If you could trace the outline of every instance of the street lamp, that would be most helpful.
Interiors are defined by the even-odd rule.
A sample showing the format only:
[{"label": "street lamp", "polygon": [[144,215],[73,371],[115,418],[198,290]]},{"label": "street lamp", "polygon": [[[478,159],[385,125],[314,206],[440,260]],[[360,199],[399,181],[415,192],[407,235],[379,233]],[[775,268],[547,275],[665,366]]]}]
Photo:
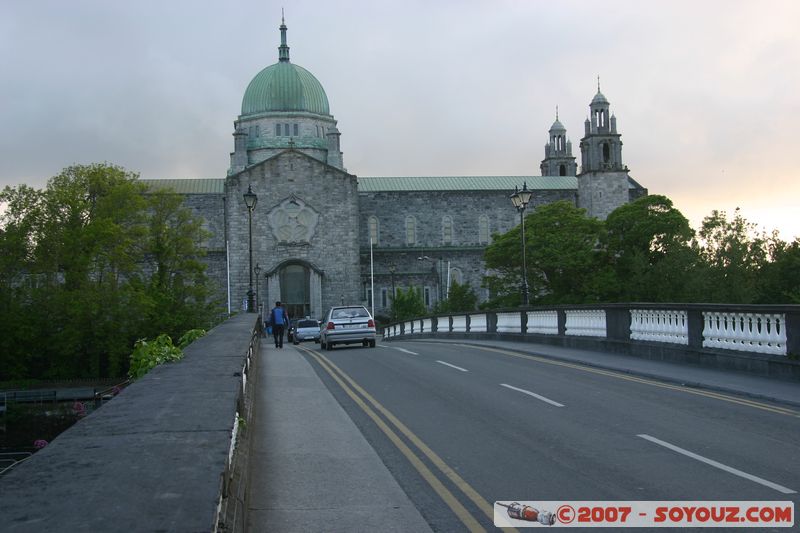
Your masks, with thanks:
[{"label": "street lamp", "polygon": [[252,245],[252,214],[257,202],[257,195],[252,192],[251,185],[248,185],[248,191],[243,196],[248,210],[249,228],[249,289],[247,295],[247,312],[255,312],[253,285]]},{"label": "street lamp", "polygon": [[532,196],[532,191],[528,190],[525,182],[524,182],[522,191],[515,187],[515,191],[510,197],[513,206],[517,209],[520,214],[521,228],[522,252],[522,284],[521,289],[523,306],[528,306],[529,302],[529,289],[527,279],[526,256],[525,225],[524,227],[524,212]]},{"label": "street lamp", "polygon": [[257,263],[254,269],[255,277],[256,281],[255,298],[255,306],[258,311],[259,307],[259,280],[261,269],[259,263]]}]

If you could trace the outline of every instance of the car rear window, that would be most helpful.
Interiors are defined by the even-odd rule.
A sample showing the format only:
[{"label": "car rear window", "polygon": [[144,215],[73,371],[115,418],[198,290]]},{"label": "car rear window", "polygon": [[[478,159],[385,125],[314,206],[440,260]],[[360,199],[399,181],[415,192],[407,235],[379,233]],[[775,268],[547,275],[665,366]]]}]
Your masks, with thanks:
[{"label": "car rear window", "polygon": [[317,322],[312,320],[303,320],[298,323],[297,327],[300,328],[319,327],[319,326]]},{"label": "car rear window", "polygon": [[348,308],[338,309],[334,310],[332,314],[332,318],[337,319],[346,318],[365,317],[369,317],[369,313],[365,308],[361,307],[354,307],[352,308]]}]

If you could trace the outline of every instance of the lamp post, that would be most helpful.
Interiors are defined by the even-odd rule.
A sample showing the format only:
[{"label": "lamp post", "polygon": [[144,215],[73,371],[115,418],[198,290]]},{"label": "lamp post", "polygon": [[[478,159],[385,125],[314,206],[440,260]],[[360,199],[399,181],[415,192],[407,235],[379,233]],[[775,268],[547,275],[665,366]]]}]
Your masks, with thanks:
[{"label": "lamp post", "polygon": [[529,302],[529,289],[527,279],[526,256],[526,245],[524,219],[524,212],[532,196],[532,191],[528,190],[525,182],[524,182],[522,191],[515,187],[515,191],[510,197],[512,204],[518,211],[520,215],[521,227],[522,253],[522,282],[521,289],[523,306],[528,306]]},{"label": "lamp post", "polygon": [[247,295],[247,312],[255,312],[253,285],[252,244],[252,214],[257,202],[257,195],[252,192],[251,185],[248,185],[248,191],[243,196],[248,210],[249,228],[249,287]]},{"label": "lamp post", "polygon": [[256,279],[255,300],[255,308],[259,311],[259,280],[261,269],[259,263],[257,263],[254,269],[255,279]]}]

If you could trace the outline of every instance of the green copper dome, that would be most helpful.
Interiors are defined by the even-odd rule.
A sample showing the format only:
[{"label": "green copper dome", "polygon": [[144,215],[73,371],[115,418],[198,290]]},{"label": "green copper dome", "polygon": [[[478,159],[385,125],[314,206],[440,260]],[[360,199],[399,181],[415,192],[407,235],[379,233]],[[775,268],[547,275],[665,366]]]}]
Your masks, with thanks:
[{"label": "green copper dome", "polygon": [[330,115],[327,96],[319,81],[307,70],[289,61],[289,48],[286,43],[286,27],[283,22],[280,27],[281,33],[281,44],[279,48],[279,62],[265,68],[255,76],[248,86],[243,97],[241,114],[245,116],[269,112],[307,112],[324,115]]}]

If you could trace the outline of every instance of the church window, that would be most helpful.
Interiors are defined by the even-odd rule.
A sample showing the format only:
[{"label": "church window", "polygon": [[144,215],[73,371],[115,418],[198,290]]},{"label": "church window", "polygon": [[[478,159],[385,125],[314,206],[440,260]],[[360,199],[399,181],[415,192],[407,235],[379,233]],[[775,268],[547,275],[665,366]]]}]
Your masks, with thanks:
[{"label": "church window", "polygon": [[366,295],[365,293],[367,305],[371,307],[372,305],[372,289],[367,287],[366,290]]},{"label": "church window", "polygon": [[382,288],[381,291],[380,304],[381,302],[381,308],[387,308],[388,306],[388,288]]},{"label": "church window", "polygon": [[424,298],[424,305],[429,308],[431,305],[431,288],[427,286],[425,286],[423,290]]},{"label": "church window", "polygon": [[293,126],[294,137],[295,136],[299,136],[299,126],[296,122]]},{"label": "church window", "polygon": [[489,218],[485,215],[480,216],[478,221],[479,231],[478,239],[480,244],[489,244]]},{"label": "church window", "polygon": [[288,123],[284,123],[284,136],[290,136],[290,128]]},{"label": "church window", "polygon": [[256,125],[255,128],[255,135],[256,137],[260,137],[260,125]]},{"label": "church window", "polygon": [[417,241],[416,226],[417,226],[415,217],[411,216],[408,216],[405,221],[406,237],[405,241],[407,245],[412,246],[416,245]]},{"label": "church window", "polygon": [[608,143],[603,143],[602,147],[603,157],[603,161],[607,163],[610,159],[610,149]]},{"label": "church window", "polygon": [[316,136],[319,137],[320,137],[320,130],[319,125],[314,126],[316,127]]},{"label": "church window", "polygon": [[275,133],[276,137],[282,136],[281,135],[281,124],[277,123],[279,124],[276,124]]},{"label": "church window", "polygon": [[566,166],[563,164],[562,163],[559,167],[559,176],[566,176]]},{"label": "church window", "polygon": [[463,284],[463,276],[462,271],[458,268],[450,268],[450,284],[456,283],[460,285]]},{"label": "church window", "polygon": [[375,216],[370,216],[368,220],[369,237],[374,245],[379,245],[379,219]]},{"label": "church window", "polygon": [[444,216],[442,220],[442,236],[443,244],[452,244],[453,240],[453,222],[452,217],[448,216]]}]

